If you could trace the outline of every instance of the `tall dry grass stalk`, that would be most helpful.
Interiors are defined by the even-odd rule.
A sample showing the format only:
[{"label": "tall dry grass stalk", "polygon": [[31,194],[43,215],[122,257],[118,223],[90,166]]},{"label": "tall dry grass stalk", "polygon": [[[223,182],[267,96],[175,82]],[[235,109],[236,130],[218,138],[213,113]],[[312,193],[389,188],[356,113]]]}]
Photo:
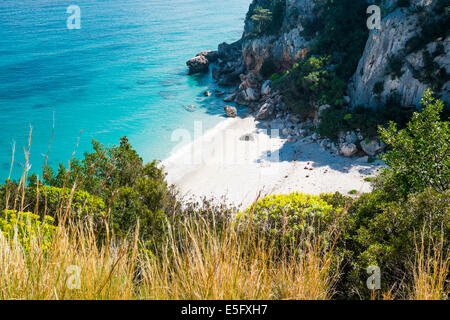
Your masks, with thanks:
[{"label": "tall dry grass stalk", "polygon": [[[31,240],[29,249],[25,249],[18,240],[5,238],[0,232],[0,299],[330,299],[335,276],[331,269],[332,258],[329,251],[316,243],[303,244],[295,254],[282,258],[275,256],[273,245],[255,237],[255,232],[238,231],[231,224],[221,233],[214,231],[205,223],[190,221],[184,225],[185,232],[177,236],[170,233],[161,254],[152,255],[140,250],[137,236],[131,241],[108,241],[100,245],[91,228],[71,225],[67,226],[60,225],[48,249],[44,249],[39,235]],[[80,269],[79,289],[73,289],[75,275],[71,266],[75,266]]]},{"label": "tall dry grass stalk", "polygon": [[440,238],[438,241],[434,241],[427,246],[422,234],[420,245],[416,245],[416,253],[413,271],[413,277],[414,285],[411,293],[410,298],[414,300],[438,300],[447,299],[450,295],[450,285],[448,280],[450,275],[449,271],[450,265],[450,252],[444,250],[444,239]]}]

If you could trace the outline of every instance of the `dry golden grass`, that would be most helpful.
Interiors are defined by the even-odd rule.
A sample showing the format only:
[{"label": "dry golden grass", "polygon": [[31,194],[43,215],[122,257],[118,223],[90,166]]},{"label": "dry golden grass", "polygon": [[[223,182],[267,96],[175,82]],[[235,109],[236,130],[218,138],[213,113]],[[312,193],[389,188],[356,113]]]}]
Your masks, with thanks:
[{"label": "dry golden grass", "polygon": [[[108,241],[99,246],[93,233],[89,227],[59,226],[48,250],[43,250],[38,236],[32,239],[30,249],[25,250],[20,242],[0,236],[0,299],[331,299],[335,275],[331,270],[332,259],[331,251],[316,243],[308,241],[289,257],[277,258],[272,245],[255,236],[251,229],[240,231],[231,223],[222,233],[212,231],[206,223],[192,221],[185,224],[185,232],[176,238],[173,234],[169,235],[162,253],[157,257],[140,250],[137,236],[134,241]],[[71,265],[80,268],[80,289],[70,289],[70,284],[76,284]]]},{"label": "dry golden grass", "polygon": [[449,278],[450,258],[450,252],[445,252],[443,247],[444,239],[442,238],[437,241],[437,243],[431,243],[430,246],[426,246],[423,236],[420,243],[420,246],[416,246],[416,255],[413,269],[414,283],[412,292],[410,298],[414,300],[438,300],[447,299],[450,295],[450,286],[447,280]]},{"label": "dry golden grass", "polygon": [[[136,251],[136,246],[125,242],[117,246],[98,246],[91,232],[74,229],[69,230],[61,226],[51,241],[50,249],[43,250],[39,237],[32,238],[30,248],[26,251],[19,241],[7,240],[0,232],[0,299],[126,299],[133,298],[133,265],[137,258],[132,256]],[[77,285],[69,266],[76,266],[80,268],[80,290],[70,290],[70,283]]]}]

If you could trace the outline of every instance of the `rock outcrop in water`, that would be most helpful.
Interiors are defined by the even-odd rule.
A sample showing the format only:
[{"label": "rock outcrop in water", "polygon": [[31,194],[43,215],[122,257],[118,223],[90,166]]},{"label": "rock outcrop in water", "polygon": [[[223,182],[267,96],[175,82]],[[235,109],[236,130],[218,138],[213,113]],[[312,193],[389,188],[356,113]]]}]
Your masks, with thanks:
[{"label": "rock outcrop in water", "polygon": [[186,62],[187,65],[189,69],[189,73],[192,74],[201,73],[205,73],[209,71],[209,67],[210,63],[216,62],[218,58],[218,54],[217,51],[213,51],[209,50],[210,51],[205,51],[197,54],[194,58],[192,58]]}]

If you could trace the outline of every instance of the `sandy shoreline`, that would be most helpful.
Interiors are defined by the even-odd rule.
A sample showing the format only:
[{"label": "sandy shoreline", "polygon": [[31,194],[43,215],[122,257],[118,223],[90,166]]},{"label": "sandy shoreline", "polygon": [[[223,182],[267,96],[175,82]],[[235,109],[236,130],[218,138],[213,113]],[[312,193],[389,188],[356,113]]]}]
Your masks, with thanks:
[{"label": "sandy shoreline", "polygon": [[291,143],[278,135],[278,130],[267,130],[263,122],[257,121],[252,115],[244,118],[225,119],[198,139],[176,151],[162,163],[167,173],[168,182],[177,186],[182,196],[189,197],[210,197],[217,198],[226,197],[227,201],[237,206],[248,206],[260,195],[287,193],[295,191],[311,194],[338,191],[346,195],[351,190],[366,192],[371,190],[370,183],[363,179],[374,175],[383,162],[367,163],[367,158],[346,158],[334,155],[322,148],[309,137]]}]

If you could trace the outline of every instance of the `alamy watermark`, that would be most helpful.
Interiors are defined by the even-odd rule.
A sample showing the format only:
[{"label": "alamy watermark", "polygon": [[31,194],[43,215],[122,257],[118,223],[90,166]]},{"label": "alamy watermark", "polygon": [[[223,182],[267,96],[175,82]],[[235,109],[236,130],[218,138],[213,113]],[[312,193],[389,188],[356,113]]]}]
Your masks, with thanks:
[{"label": "alamy watermark", "polygon": [[371,14],[371,15],[367,20],[367,26],[369,30],[375,30],[373,29],[380,30],[381,28],[381,10],[379,6],[375,5],[370,5],[367,9],[367,14]]},{"label": "alamy watermark", "polygon": [[[81,29],[81,8],[77,5],[70,5],[65,12],[71,15],[67,19],[67,29],[71,30],[76,29]],[[379,6],[375,5],[370,5],[367,9],[367,14],[370,14],[370,16],[367,20],[367,26],[369,30],[375,30],[373,29],[380,30],[381,28],[381,10]]]},{"label": "alamy watermark", "polygon": [[233,166],[249,164],[257,162],[262,166],[266,162],[280,162],[279,150],[285,141],[280,136],[279,129],[255,129],[250,132],[245,130],[232,128],[203,133],[203,121],[194,121],[193,133],[186,129],[182,128],[174,130],[171,135],[171,141],[178,144],[172,149],[172,155],[177,158],[177,163],[184,165],[206,165]]},{"label": "alamy watermark", "polygon": [[381,271],[379,267],[377,266],[369,266],[366,271],[371,276],[366,280],[367,288],[370,290],[380,290],[381,288]]},{"label": "alamy watermark", "polygon": [[66,269],[66,273],[68,277],[66,283],[66,284],[69,290],[77,290],[81,289],[81,268],[75,265],[71,265]]},{"label": "alamy watermark", "polygon": [[72,5],[67,8],[66,13],[70,14],[70,15],[67,19],[67,29],[71,30],[76,29],[81,29],[81,10],[79,6],[76,5]]}]

